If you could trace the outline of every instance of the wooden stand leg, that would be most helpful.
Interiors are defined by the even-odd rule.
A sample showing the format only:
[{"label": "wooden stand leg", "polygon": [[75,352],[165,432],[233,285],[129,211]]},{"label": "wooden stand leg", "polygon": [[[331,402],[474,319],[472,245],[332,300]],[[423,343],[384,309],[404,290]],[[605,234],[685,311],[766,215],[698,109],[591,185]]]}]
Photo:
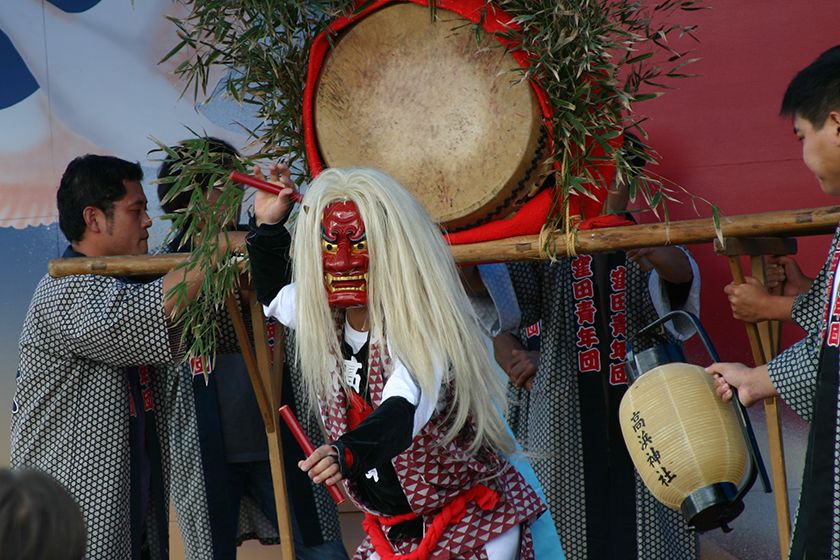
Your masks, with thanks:
[{"label": "wooden stand leg", "polygon": [[[228,296],[227,307],[233,323],[264,423],[268,446],[281,550],[281,560],[294,560],[295,556],[284,469],[282,445],[280,439],[278,410],[282,377],[272,374],[273,369],[266,339],[264,316],[252,290],[242,289],[242,298],[248,302],[251,312],[251,318],[255,345],[251,344],[239,304],[233,296]],[[283,361],[284,357],[282,352],[275,352],[274,359]]]},{"label": "wooden stand leg", "polygon": [[288,496],[286,490],[286,486],[282,446],[280,440],[280,433],[278,429],[272,433],[267,433],[270,464],[274,489],[275,504],[277,513],[282,560],[295,560],[295,554],[289,509]]},{"label": "wooden stand leg", "polygon": [[[768,441],[771,459],[771,470],[775,488],[775,500],[778,534],[782,560],[786,560],[791,539],[790,514],[789,500],[787,488],[786,466],[779,404],[776,396],[764,400],[764,407],[768,431]],[[763,363],[767,363],[777,355],[779,347],[779,336],[780,332],[778,320],[758,323],[758,331],[763,357]],[[766,272],[763,258],[759,256],[751,256],[751,264],[753,277],[760,279],[762,283],[766,285]],[[767,290],[772,294],[777,295],[774,290]]]},{"label": "wooden stand leg", "polygon": [[[764,405],[768,434],[771,468],[775,490],[774,494],[779,542],[782,560],[787,559],[791,538],[790,514],[780,413],[777,397],[765,399]],[[752,275],[766,284],[766,277],[763,265],[763,254],[791,254],[796,252],[795,240],[770,239],[735,239],[726,238],[723,246],[716,244],[716,252],[728,256],[733,282],[737,284],[745,282],[739,255],[751,255]],[[744,322],[755,366],[767,364],[778,353],[779,337],[779,324],[765,323],[759,325]]]}]

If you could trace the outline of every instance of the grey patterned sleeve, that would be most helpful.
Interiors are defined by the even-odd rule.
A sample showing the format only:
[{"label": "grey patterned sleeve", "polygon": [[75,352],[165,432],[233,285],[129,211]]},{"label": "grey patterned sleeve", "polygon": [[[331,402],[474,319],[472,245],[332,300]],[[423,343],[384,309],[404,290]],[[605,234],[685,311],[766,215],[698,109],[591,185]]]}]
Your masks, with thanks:
[{"label": "grey patterned sleeve", "polygon": [[810,334],[780,354],[768,364],[768,370],[771,381],[784,401],[804,420],[810,422],[813,414],[813,402],[816,390],[819,357],[821,345],[818,331]]},{"label": "grey patterned sleeve", "polygon": [[544,269],[553,265],[547,262],[515,262],[507,264],[516,297],[521,311],[521,325],[530,325],[542,320],[543,300],[544,296],[542,282]]},{"label": "grey patterned sleeve", "polygon": [[791,312],[791,318],[807,332],[806,337],[780,354],[768,364],[768,370],[771,380],[782,398],[803,419],[810,422],[812,417],[822,341],[820,337],[827,298],[827,289],[833,253],[840,237],[840,226],[834,235],[826,261],[813,281],[809,290],[795,299]]},{"label": "grey patterned sleeve", "polygon": [[178,349],[173,348],[173,342],[179,338],[164,314],[162,278],[147,284],[128,284],[117,279],[102,276],[86,275],[51,280],[54,284],[51,290],[58,309],[64,308],[66,315],[53,318],[60,323],[56,327],[72,353],[89,359],[118,367],[172,363],[176,361]]},{"label": "grey patterned sleeve", "polygon": [[796,297],[793,304],[791,312],[791,319],[804,329],[807,333],[814,333],[820,331],[822,315],[826,304],[828,270],[830,263],[830,259],[825,263],[812,283],[808,291]]},{"label": "grey patterned sleeve", "polygon": [[811,285],[808,291],[795,298],[791,312],[791,319],[801,326],[808,333],[815,333],[821,330],[823,315],[827,301],[829,278],[832,258],[834,250],[840,240],[840,227],[839,225],[830,244],[827,258]]}]

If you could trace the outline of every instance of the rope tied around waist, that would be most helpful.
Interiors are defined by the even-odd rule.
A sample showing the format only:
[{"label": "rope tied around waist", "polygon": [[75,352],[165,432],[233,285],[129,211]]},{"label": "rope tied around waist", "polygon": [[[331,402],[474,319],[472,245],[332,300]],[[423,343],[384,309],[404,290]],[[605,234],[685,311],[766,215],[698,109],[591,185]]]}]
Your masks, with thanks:
[{"label": "rope tied around waist", "polygon": [[386,536],[383,527],[390,527],[417,518],[417,514],[413,512],[394,516],[383,516],[367,513],[363,521],[363,526],[370,539],[375,550],[382,560],[426,560],[438,544],[444,532],[448,527],[456,524],[462,520],[466,512],[467,505],[471,502],[475,502],[478,507],[485,511],[493,510],[498,504],[500,498],[498,493],[484,485],[479,484],[460,494],[444,505],[428,527],[424,536],[417,548],[407,554],[396,554]]}]

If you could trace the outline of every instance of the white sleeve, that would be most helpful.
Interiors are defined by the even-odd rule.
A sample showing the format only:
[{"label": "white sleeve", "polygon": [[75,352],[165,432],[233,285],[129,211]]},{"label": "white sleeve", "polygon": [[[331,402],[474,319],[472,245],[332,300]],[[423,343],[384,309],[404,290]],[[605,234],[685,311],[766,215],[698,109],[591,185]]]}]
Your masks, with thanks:
[{"label": "white sleeve", "polygon": [[276,319],[284,325],[292,329],[296,329],[296,306],[295,302],[296,296],[296,285],[294,283],[284,286],[270,304],[264,307],[264,312],[267,317],[272,317]]},{"label": "white sleeve", "polygon": [[[655,309],[659,318],[672,311],[665,283],[654,269],[650,273],[648,281],[648,288]],[[688,312],[699,318],[700,314],[700,273],[699,268],[689,251],[682,247],[678,246],[686,255],[689,261],[692,273],[692,283],[686,301],[680,309]],[[694,334],[695,330],[693,324],[683,317],[677,317],[665,324],[666,329],[680,341],[686,340]]]},{"label": "white sleeve", "polygon": [[399,359],[395,359],[393,369],[385,384],[382,397],[383,401],[391,397],[403,397],[416,407],[414,414],[414,423],[412,438],[420,432],[429,421],[435,410],[440,391],[443,375],[443,368],[435,363],[435,384],[431,394],[422,393],[419,386],[403,363]]}]

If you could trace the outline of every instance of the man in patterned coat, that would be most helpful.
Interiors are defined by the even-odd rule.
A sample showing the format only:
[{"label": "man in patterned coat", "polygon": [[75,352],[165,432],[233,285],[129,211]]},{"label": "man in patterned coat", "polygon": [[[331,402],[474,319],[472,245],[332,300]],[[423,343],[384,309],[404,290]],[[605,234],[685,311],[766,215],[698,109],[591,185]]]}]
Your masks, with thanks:
[{"label": "man in patterned coat", "polygon": [[[149,283],[96,275],[74,275],[61,278],[43,277],[35,291],[20,338],[20,360],[13,411],[11,442],[11,467],[45,470],[66,487],[80,506],[87,526],[87,559],[168,558],[168,460],[156,424],[167,417],[162,375],[155,367],[178,361],[180,334],[173,324],[174,298],[165,297],[172,287],[186,280],[186,298],[196,297],[201,270],[186,274],[179,269]],[[139,165],[108,156],[88,155],[74,159],[64,172],[57,195],[60,227],[70,243],[64,257],[147,254],[149,220]],[[244,242],[243,235],[232,235],[231,244]]]},{"label": "man in patterned coat", "polygon": [[[505,345],[495,340],[497,359],[525,401],[519,407],[516,431],[525,437],[524,448],[534,454],[533,467],[544,490],[567,557],[574,560],[600,559],[689,560],[697,557],[696,537],[678,512],[670,510],[655,499],[636,474],[622,437],[618,420],[618,405],[628,385],[624,366],[628,341],[632,340],[635,349],[643,348],[651,342],[632,338],[634,333],[670,310],[679,308],[699,313],[699,272],[689,254],[676,246],[562,258],[555,261],[478,266],[479,279],[467,272],[474,293],[486,292],[489,298],[474,297],[474,304],[493,333],[522,327],[539,328],[539,367],[529,364],[517,375],[511,365],[514,339],[508,336]],[[627,189],[619,185],[611,190],[604,211],[624,211]],[[693,327],[679,323],[667,335],[681,340],[693,334]]]},{"label": "man in patterned coat", "polygon": [[[840,357],[840,304],[838,265],[839,228],[831,246],[826,264],[809,292],[794,309],[794,318],[810,333],[807,337],[778,356],[767,365],[754,368],[735,363],[716,363],[706,369],[716,376],[719,394],[725,400],[731,399],[735,387],[742,404],[749,405],[771,396],[781,396],[798,414],[811,423],[802,487],[789,558],[793,560],[840,559],[840,413],[840,386],[838,362]],[[840,45],[827,51],[795,76],[784,93],[781,114],[793,118],[795,132],[802,145],[804,163],[814,174],[825,194],[840,195]],[[825,304],[821,313],[817,310],[821,302]],[[818,324],[813,320],[821,316]]]}]

